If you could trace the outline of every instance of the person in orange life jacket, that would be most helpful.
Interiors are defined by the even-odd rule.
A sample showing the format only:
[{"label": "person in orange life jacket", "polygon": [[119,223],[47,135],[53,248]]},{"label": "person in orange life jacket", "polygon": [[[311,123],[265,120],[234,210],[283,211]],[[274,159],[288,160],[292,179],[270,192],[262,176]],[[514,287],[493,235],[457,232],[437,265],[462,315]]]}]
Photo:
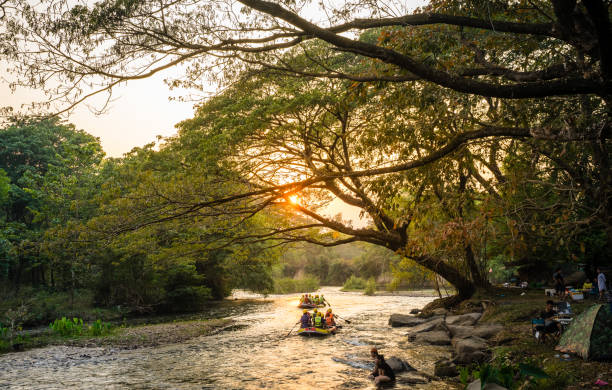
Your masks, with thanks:
[{"label": "person in orange life jacket", "polygon": [[302,317],[300,318],[301,328],[308,328],[312,326],[311,316],[307,309],[305,309],[304,308]]},{"label": "person in orange life jacket", "polygon": [[330,307],[327,311],[325,318],[327,326],[330,327],[336,326],[336,324],[333,313],[331,308]]}]

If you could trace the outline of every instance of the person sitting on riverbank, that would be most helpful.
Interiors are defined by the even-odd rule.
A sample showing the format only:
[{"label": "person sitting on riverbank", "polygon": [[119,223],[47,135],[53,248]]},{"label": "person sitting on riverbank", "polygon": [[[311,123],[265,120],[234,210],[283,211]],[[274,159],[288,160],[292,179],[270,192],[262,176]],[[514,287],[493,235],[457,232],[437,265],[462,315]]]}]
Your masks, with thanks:
[{"label": "person sitting on riverbank", "polygon": [[545,339],[545,334],[560,334],[562,329],[560,323],[552,319],[556,314],[553,308],[554,304],[552,300],[547,300],[545,310],[540,313],[540,318],[544,319],[545,321],[544,325],[540,325],[536,327],[536,331],[542,332],[542,339]]},{"label": "person sitting on riverbank", "polygon": [[392,369],[386,362],[383,355],[378,353],[377,348],[373,347],[370,351],[371,356],[375,361],[375,367],[371,374],[370,374],[374,379],[376,385],[389,382],[395,381],[395,375]]},{"label": "person sitting on riverbank", "polygon": [[311,316],[307,309],[305,309],[304,308],[302,317],[300,318],[301,328],[308,328],[312,326]]}]

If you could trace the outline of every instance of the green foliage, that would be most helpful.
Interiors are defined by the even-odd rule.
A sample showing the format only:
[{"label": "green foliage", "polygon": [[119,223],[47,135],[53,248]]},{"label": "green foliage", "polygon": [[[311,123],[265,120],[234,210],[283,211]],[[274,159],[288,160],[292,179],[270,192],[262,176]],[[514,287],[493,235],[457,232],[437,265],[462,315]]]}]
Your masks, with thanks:
[{"label": "green foliage", "polygon": [[416,288],[431,287],[433,284],[434,273],[421,266],[408,258],[401,258],[401,260],[395,263],[391,263],[390,267],[393,278],[391,284],[395,290],[395,286],[403,285],[409,288]]},{"label": "green foliage", "polygon": [[376,283],[374,277],[370,277],[367,282],[365,287],[364,294],[367,295],[375,295],[376,289]]},{"label": "green foliage", "polygon": [[50,324],[49,327],[55,333],[63,337],[69,337],[81,335],[83,332],[83,319],[75,317],[71,319],[67,319],[66,317],[62,317],[61,319],[57,319]]},{"label": "green foliage", "polygon": [[7,174],[5,170],[0,168],[0,207],[4,207],[7,202],[9,198],[10,184],[10,179]]},{"label": "green foliage", "polygon": [[104,336],[110,334],[112,330],[112,328],[111,324],[107,322],[103,322],[99,319],[95,321],[88,327],[88,333],[93,336],[95,337]]},{"label": "green foliage", "polygon": [[351,275],[345,282],[341,290],[344,291],[361,290],[365,289],[367,284],[366,280],[360,277],[354,276],[356,275]]},{"label": "green foliage", "polygon": [[9,333],[10,329],[8,327],[4,327],[1,322],[0,325],[0,339],[4,339],[8,338]]},{"label": "green foliage", "polygon": [[277,294],[302,293],[310,293],[319,289],[319,282],[316,277],[312,276],[306,276],[300,279],[286,278],[280,278],[274,280],[274,293]]},{"label": "green foliage", "polygon": [[460,366],[459,369],[459,379],[462,384],[467,385],[470,378],[470,371],[468,367],[464,366]]},{"label": "green foliage", "polygon": [[503,386],[510,390],[515,390],[519,388],[525,389],[532,388],[532,385],[542,379],[551,378],[548,374],[538,367],[534,365],[525,363],[521,363],[514,365],[502,363],[496,364],[482,363],[470,371],[468,367],[464,367],[460,369],[460,379],[461,383],[466,384],[472,379],[480,379],[481,389],[484,389],[488,383],[494,383]]}]

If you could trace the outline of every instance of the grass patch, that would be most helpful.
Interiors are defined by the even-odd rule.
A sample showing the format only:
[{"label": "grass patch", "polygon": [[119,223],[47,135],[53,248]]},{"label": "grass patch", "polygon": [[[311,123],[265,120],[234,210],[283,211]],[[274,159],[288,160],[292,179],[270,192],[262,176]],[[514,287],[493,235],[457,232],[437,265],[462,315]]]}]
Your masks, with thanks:
[{"label": "grass patch", "polygon": [[[231,319],[214,319],[210,320],[196,320],[168,322],[150,325],[122,326],[99,332],[95,330],[95,322],[84,331],[80,333],[62,334],[50,330],[30,336],[21,336],[21,349],[30,349],[53,345],[65,345],[85,347],[100,347],[104,346],[123,349],[130,349],[155,346],[186,341],[193,338],[210,334],[233,323]],[[12,344],[0,340],[0,353],[13,352]]]},{"label": "grass patch", "polygon": [[84,289],[75,291],[73,295],[68,292],[53,292],[45,289],[23,288],[16,294],[4,294],[0,299],[0,321],[2,321],[2,316],[9,310],[22,306],[26,307],[27,312],[21,324],[25,327],[47,326],[56,319],[64,317],[69,318],[81,318],[86,322],[90,322],[99,319],[103,321],[108,321],[120,319],[126,314],[120,307],[108,308],[100,308],[94,307],[93,294],[90,290]]}]

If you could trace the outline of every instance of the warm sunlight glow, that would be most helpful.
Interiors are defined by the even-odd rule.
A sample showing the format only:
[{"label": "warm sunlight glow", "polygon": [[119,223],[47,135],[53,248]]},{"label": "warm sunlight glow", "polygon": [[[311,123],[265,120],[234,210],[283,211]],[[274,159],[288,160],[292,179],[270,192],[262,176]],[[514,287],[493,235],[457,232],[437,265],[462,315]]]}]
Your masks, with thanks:
[{"label": "warm sunlight glow", "polygon": [[290,195],[288,199],[291,204],[295,205],[299,205],[300,203],[300,199],[298,195]]}]

